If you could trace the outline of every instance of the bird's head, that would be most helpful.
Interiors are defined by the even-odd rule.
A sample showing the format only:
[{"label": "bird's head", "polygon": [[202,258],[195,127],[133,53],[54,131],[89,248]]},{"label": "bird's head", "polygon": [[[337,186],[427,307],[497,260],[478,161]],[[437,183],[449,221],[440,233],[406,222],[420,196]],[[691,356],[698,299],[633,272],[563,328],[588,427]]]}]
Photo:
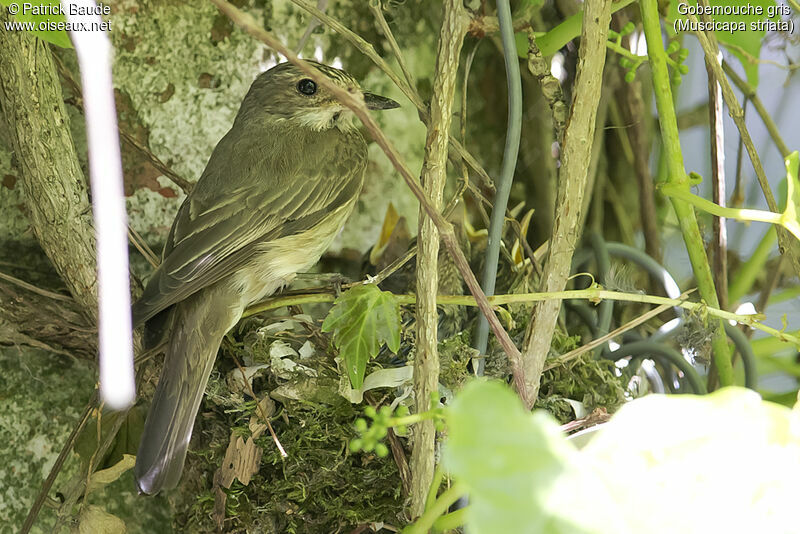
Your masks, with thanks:
[{"label": "bird's head", "polygon": [[[319,131],[336,127],[342,130],[354,129],[354,115],[351,110],[342,104],[329,90],[317,83],[292,63],[284,62],[266,71],[256,78],[243,102],[239,115],[266,112],[272,119],[290,121],[296,126]],[[311,61],[305,60],[307,64],[315,68],[337,85],[347,90],[363,92],[366,105],[370,109],[376,110],[397,108],[399,104],[388,98],[362,91],[357,81],[350,75],[342,70]]]}]

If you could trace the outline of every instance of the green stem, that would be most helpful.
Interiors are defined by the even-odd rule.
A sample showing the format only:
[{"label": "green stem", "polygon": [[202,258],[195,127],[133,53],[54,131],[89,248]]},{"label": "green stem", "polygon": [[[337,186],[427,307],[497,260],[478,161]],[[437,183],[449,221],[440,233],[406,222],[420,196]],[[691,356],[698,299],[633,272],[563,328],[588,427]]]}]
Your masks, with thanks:
[{"label": "green stem", "polygon": [[727,207],[721,206],[709,200],[691,193],[685,188],[679,185],[673,184],[665,184],[660,189],[663,195],[673,198],[681,200],[715,216],[734,219],[742,221],[764,222],[774,224],[782,225],[782,214],[761,210]]},{"label": "green stem", "polygon": [[[666,52],[663,47],[662,35],[657,0],[641,0],[640,5],[645,36],[647,43],[663,145],[666,153],[668,173],[667,183],[688,191],[689,183],[684,168],[676,117],[672,99]],[[711,307],[718,308],[718,299],[704,244],[693,208],[683,200],[674,197],[670,199],[678,219],[701,296]],[[734,381],[730,350],[722,323],[718,320],[717,327],[712,338],[714,360],[721,386],[732,385]]]},{"label": "green stem", "polygon": [[[731,320],[762,331],[782,341],[793,343],[800,348],[800,337],[769,327],[759,322],[763,315],[743,315],[730,312],[702,303],[643,294],[611,291],[597,288],[590,289],[531,293],[497,295],[488,298],[490,305],[494,306],[552,300],[581,299],[596,303],[606,299],[610,300],[674,306],[689,310],[702,310],[714,317],[724,320]],[[312,295],[283,296],[267,300],[247,310],[245,316],[300,303],[329,303],[335,301],[335,294],[310,294]],[[470,296],[437,295],[437,304],[469,306],[478,306],[475,299]],[[402,305],[412,305],[416,303],[416,295],[394,295],[395,300]]]},{"label": "green stem", "polygon": [[[522,120],[522,86],[511,15],[509,0],[498,0],[497,7],[507,79],[508,103],[507,129],[500,177],[496,184],[497,188],[488,233],[488,245],[486,251],[481,287],[487,296],[493,295],[495,291],[498,264],[507,204],[511,190],[519,151]],[[482,316],[479,320],[475,338],[474,347],[483,355],[486,351],[488,343],[489,325],[487,319]],[[478,374],[482,374],[483,360],[479,359]]]},{"label": "green stem", "polygon": [[438,518],[433,525],[434,531],[440,532],[447,531],[452,531],[466,523],[466,518],[467,508],[462,508],[444,515]]},{"label": "green stem", "polygon": [[[540,37],[537,34],[536,41],[538,46],[543,57],[551,56],[557,52],[569,42],[581,34],[583,17],[583,9],[577,13],[571,16],[555,27]],[[636,0],[622,0],[613,4],[611,8],[612,14],[626,7]]]},{"label": "green stem", "polygon": [[440,487],[444,478],[444,472],[440,465],[437,465],[434,472],[433,480],[430,486],[425,503],[425,512],[431,509],[435,502],[439,487]]},{"label": "green stem", "polygon": [[403,534],[427,534],[433,526],[437,519],[444,515],[450,506],[466,493],[466,489],[462,484],[456,483],[442,494],[433,504],[414,524],[410,525],[403,530]]}]

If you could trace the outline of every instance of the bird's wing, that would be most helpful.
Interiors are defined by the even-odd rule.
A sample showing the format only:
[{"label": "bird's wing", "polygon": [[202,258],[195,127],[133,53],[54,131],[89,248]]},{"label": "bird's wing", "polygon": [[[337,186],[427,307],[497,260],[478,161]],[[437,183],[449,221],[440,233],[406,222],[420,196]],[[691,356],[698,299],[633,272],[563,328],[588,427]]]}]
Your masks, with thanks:
[{"label": "bird's wing", "polygon": [[[325,216],[353,199],[360,190],[365,162],[364,157],[340,157],[334,166],[321,164],[318,157],[306,158],[293,168],[245,163],[237,168],[251,169],[251,179],[228,180],[223,174],[225,166],[214,162],[213,156],[205,173],[179,211],[169,236],[163,262],[154,273],[141,297],[133,306],[134,325],[139,325],[175,303],[233,273],[251,259],[259,244],[314,227]],[[271,176],[258,176],[258,171],[273,168]]]}]

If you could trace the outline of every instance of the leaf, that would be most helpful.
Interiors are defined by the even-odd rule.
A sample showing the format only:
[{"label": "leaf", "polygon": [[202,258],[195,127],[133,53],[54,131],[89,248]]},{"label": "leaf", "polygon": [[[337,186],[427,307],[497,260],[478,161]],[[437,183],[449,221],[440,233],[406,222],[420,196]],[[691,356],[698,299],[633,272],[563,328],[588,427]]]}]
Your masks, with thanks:
[{"label": "leaf", "polygon": [[785,159],[787,192],[787,200],[785,209],[781,217],[781,224],[790,231],[799,239],[800,239],[800,207],[800,183],[798,173],[800,170],[800,156],[796,150]]},{"label": "leaf", "polygon": [[445,466],[458,481],[469,487],[470,505],[467,512],[469,529],[473,533],[522,532],[583,532],[580,528],[546,511],[542,503],[567,463],[567,455],[570,451],[553,419],[542,412],[532,415],[526,412],[518,397],[506,386],[498,382],[473,381],[464,388],[447,411],[448,437],[443,458]]},{"label": "leaf", "polygon": [[656,534],[720,532],[796,533],[796,488],[800,473],[800,411],[765,402],[755,392],[742,388],[725,388],[705,396],[676,396],[652,395],[628,403],[606,424],[597,427],[590,442],[580,452],[573,449],[547,414],[527,414],[515,394],[503,384],[474,381],[465,387],[446,412],[448,433],[442,461],[459,484],[467,486],[471,502],[465,513],[469,531],[478,534],[501,532],[528,533],[575,533]]},{"label": "leaf", "polygon": [[324,321],[322,327],[323,332],[333,332],[333,341],[344,360],[347,372],[354,389],[360,388],[363,383],[367,361],[376,355],[384,342],[392,352],[397,352],[400,344],[400,319],[399,304],[392,293],[381,291],[375,284],[366,284],[354,287],[337,297],[333,307]]},{"label": "leaf", "polygon": [[704,396],[673,396],[651,395],[627,404],[604,426],[581,452],[592,465],[593,476],[603,479],[608,492],[626,512],[630,532],[647,532],[651,534],[718,532],[753,532],[788,533],[797,531],[796,512],[797,481],[800,477],[800,415],[788,408],[764,401],[755,392],[742,388],[729,387]]},{"label": "leaf", "polygon": [[[734,45],[728,48],[740,61],[744,68],[749,84],[755,89],[758,84],[758,63],[749,61],[747,54],[757,59],[760,55],[760,51],[766,31],[762,21],[770,20],[774,21],[778,19],[775,9],[776,3],[772,0],[721,0],[713,2],[712,6],[716,7],[748,10],[754,13],[760,9],[762,14],[724,15],[710,15],[711,20],[718,23],[743,24],[745,30],[733,31],[715,31],[716,38],[723,44]],[[672,32],[674,28],[674,21],[687,19],[688,15],[681,14],[678,10],[681,5],[693,7],[697,5],[696,0],[675,0],[670,3],[668,18],[669,22],[666,26]],[[741,53],[738,49],[743,50],[746,54]],[[701,20],[700,16],[696,17]]]},{"label": "leaf", "polygon": [[119,517],[109,514],[101,507],[94,505],[89,505],[84,507],[80,515],[79,524],[77,530],[77,534],[125,534],[127,531],[125,523]]},{"label": "leaf", "polygon": [[59,0],[42,1],[34,3],[28,3],[27,9],[24,9],[26,3],[12,0],[0,0],[0,2],[6,9],[12,3],[16,4],[19,8],[19,13],[15,14],[14,18],[17,22],[29,24],[31,28],[30,33],[48,42],[64,48],[73,48],[72,44],[67,33],[64,29],[58,30],[54,29],[50,30],[46,29],[48,25],[54,28],[57,26],[52,26],[59,23],[63,26],[66,21],[64,14],[32,14],[35,7],[43,12],[52,10],[56,13],[60,13],[59,9],[61,5]]}]

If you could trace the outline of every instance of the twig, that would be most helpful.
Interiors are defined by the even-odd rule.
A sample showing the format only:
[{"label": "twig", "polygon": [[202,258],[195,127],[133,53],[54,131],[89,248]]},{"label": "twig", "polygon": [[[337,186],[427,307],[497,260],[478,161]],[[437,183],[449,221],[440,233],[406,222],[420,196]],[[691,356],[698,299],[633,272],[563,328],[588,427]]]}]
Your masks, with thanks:
[{"label": "twig", "polygon": [[413,90],[416,86],[415,82],[405,62],[398,44],[383,14],[380,0],[369,0],[369,8],[375,18],[377,23],[387,40],[398,64],[403,74],[408,87]]},{"label": "twig", "polygon": [[[497,295],[487,298],[492,306],[539,302],[553,300],[583,299],[595,303],[604,299],[620,301],[661,305],[665,304],[693,311],[699,311],[720,319],[733,321],[762,331],[785,342],[790,342],[800,347],[800,338],[760,323],[764,316],[760,314],[750,315],[737,314],[709,306],[703,302],[692,302],[653,295],[612,291],[596,288],[589,289],[517,294]],[[245,315],[250,315],[295,304],[319,303],[332,302],[336,299],[333,293],[316,293],[314,294],[284,295],[266,300],[248,309]],[[479,306],[474,297],[458,295],[437,295],[437,303],[445,305]],[[407,295],[393,295],[397,302],[402,305],[414,305],[417,297],[411,293]]]},{"label": "twig", "polygon": [[[557,210],[541,286],[544,291],[561,291],[566,283],[576,242],[580,231],[578,225],[592,152],[587,145],[594,137],[596,111],[599,105],[606,54],[606,44],[610,21],[611,9],[610,0],[585,3],[578,71],[574,92],[576,96],[565,132],[563,156],[556,202]],[[537,397],[542,371],[550,346],[560,305],[559,301],[547,301],[536,305],[526,333],[523,359],[528,401],[525,405],[530,409]]]},{"label": "twig", "polygon": [[78,423],[73,429],[51,469],[26,518],[20,531],[20,534],[28,534],[30,531],[52,486],[61,470],[78,436],[89,420],[92,411],[95,407],[97,399],[97,392],[96,390],[87,405]]},{"label": "twig", "polygon": [[153,268],[157,268],[160,262],[158,258],[153,251],[152,251],[144,240],[133,227],[129,225],[128,228],[129,241],[134,244],[134,246],[150,264]]},{"label": "twig", "polygon": [[[586,344],[556,358],[544,367],[544,372],[564,364],[618,336],[621,334],[634,328],[665,311],[670,310],[673,306],[669,304],[663,304],[641,315],[603,336],[593,340]],[[688,291],[681,295],[680,299],[684,299],[693,291]]]},{"label": "twig", "polygon": [[371,135],[403,178],[440,233],[441,239],[449,251],[470,292],[475,296],[481,311],[489,319],[490,325],[504,351],[509,356],[516,382],[520,382],[522,370],[520,353],[494,313],[469,266],[466,258],[460,248],[452,227],[433,207],[417,180],[405,164],[394,146],[388,139],[368,112],[364,103],[362,95],[355,95],[334,83],[315,68],[301,60],[268,32],[261,28],[251,16],[243,12],[225,0],[210,0],[235,23],[285,57],[313,80],[326,89],[353,112],[362,122]]},{"label": "twig", "polygon": [[20,287],[27,290],[45,297],[52,298],[52,299],[67,302],[74,302],[72,297],[53,292],[39,288],[29,283],[7,274],[0,272],[0,279],[3,279]]},{"label": "twig", "polygon": [[255,393],[249,381],[245,371],[235,354],[231,353],[234,361],[242,376],[246,388],[248,392],[256,402],[256,409],[266,425],[275,444],[282,458],[289,457],[279,440],[264,409],[261,405],[258,397]]},{"label": "twig", "polygon": [[756,89],[751,86],[737,74],[728,62],[722,61],[722,67],[723,71],[744,95],[747,101],[751,101],[758,114],[761,118],[769,134],[784,159],[789,156],[790,151],[781,136],[777,126],[771,115],[767,111],[758,95]]},{"label": "twig", "polygon": [[[725,164],[723,110],[723,104],[720,86],[714,73],[710,57],[705,60],[708,79],[709,110],[709,130],[711,150],[712,201],[724,207],[727,201],[725,182]],[[714,281],[721,309],[728,309],[727,239],[727,234],[725,218],[716,216],[713,220],[713,236],[712,249]],[[712,61],[717,62],[721,60],[719,56]]]},{"label": "twig", "polygon": [[193,188],[195,184],[182,177],[164,163],[147,147],[142,144],[126,130],[120,128],[120,135],[122,139],[141,154],[149,163],[181,189],[185,194],[189,194]]}]

